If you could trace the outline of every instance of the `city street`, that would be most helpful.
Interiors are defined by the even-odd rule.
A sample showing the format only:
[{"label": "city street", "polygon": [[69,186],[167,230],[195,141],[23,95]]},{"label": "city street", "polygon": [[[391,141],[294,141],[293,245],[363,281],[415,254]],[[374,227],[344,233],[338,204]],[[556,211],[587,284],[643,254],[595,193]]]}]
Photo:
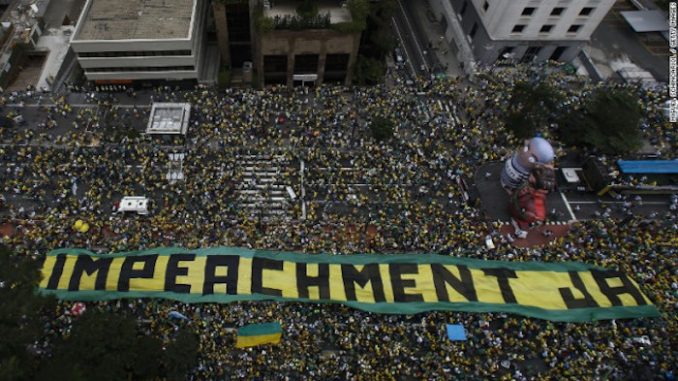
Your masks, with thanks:
[{"label": "city street", "polygon": [[[147,139],[144,149],[153,153],[151,158],[129,155],[119,143],[126,141],[119,132],[132,130],[142,133],[147,126],[151,95],[141,92],[135,99],[121,94],[115,102],[99,101],[90,95],[73,94],[53,104],[33,98],[3,105],[5,112],[20,113],[26,122],[12,130],[5,129],[1,146],[7,153],[32,148],[37,155],[44,149],[56,149],[71,165],[61,162],[53,168],[45,167],[45,173],[29,173],[24,167],[23,158],[4,155],[0,167],[0,173],[11,178],[22,179],[26,185],[39,184],[41,175],[49,177],[49,187],[28,191],[18,188],[3,190],[2,194],[22,215],[37,218],[50,207],[61,205],[72,196],[81,203],[94,184],[109,183],[111,188],[121,188],[126,191],[112,191],[96,207],[95,214],[109,215],[115,202],[124,196],[143,195],[153,199],[155,211],[182,205],[194,210],[221,206],[224,217],[232,220],[243,213],[261,220],[282,219],[305,219],[309,213],[344,216],[373,221],[386,209],[391,214],[400,214],[403,199],[411,200],[424,206],[434,202],[449,213],[460,213],[462,204],[453,173],[438,178],[440,167],[423,164],[424,151],[407,149],[397,152],[384,164],[374,163],[362,146],[368,130],[364,122],[370,118],[348,94],[341,94],[342,112],[334,117],[337,122],[352,115],[356,117],[349,130],[331,132],[337,136],[348,135],[350,144],[324,151],[321,157],[310,157],[289,138],[299,133],[305,121],[293,117],[282,125],[275,126],[271,115],[269,130],[253,130],[252,140],[236,147],[225,141],[205,141],[190,133],[185,143],[180,145],[160,145]],[[433,124],[440,124],[459,129],[465,124],[454,99],[443,95],[423,93],[407,95],[404,105],[408,110],[408,117],[402,120],[396,133],[402,138],[417,140],[423,137],[417,130]],[[624,202],[608,196],[599,197],[592,193],[557,191],[548,196],[549,222],[562,222],[609,217],[623,217]],[[218,201],[205,194],[197,198],[186,193],[186,183],[167,184],[165,179],[171,164],[166,157],[171,152],[185,153],[185,182],[192,183],[191,177],[199,167],[211,172],[210,180],[229,197]],[[476,184],[482,197],[481,209],[487,220],[508,222],[507,197],[498,184],[498,174],[501,167],[499,163],[491,167],[477,169]],[[669,206],[669,196],[649,196],[633,205],[633,213],[656,218]],[[89,166],[81,158],[91,154],[103,155],[114,164],[113,170]],[[302,97],[301,112],[326,108],[324,100],[311,94]],[[280,136],[290,146],[273,146],[263,151],[257,140],[272,133]],[[210,119],[209,110],[193,108],[192,128],[200,129],[197,123]],[[75,136],[84,137],[89,144],[79,149],[67,143]],[[409,181],[402,181],[399,172],[409,172]],[[151,190],[146,185],[150,179],[158,179]],[[182,92],[171,93],[175,99],[185,96]],[[439,138],[433,129],[427,138]],[[9,209],[3,208],[0,215],[9,215]],[[67,183],[68,187],[59,188],[59,182]],[[16,140],[19,135],[31,140]],[[208,153],[219,152],[219,157]]]}]

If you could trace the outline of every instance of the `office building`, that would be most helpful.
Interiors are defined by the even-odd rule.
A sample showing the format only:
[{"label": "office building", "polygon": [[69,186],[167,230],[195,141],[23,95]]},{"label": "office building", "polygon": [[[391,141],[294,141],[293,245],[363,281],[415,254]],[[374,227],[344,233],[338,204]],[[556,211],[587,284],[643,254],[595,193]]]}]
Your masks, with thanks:
[{"label": "office building", "polygon": [[[436,0],[431,2],[433,9],[446,31],[446,38],[458,46],[465,43],[470,45],[474,60],[480,64],[491,64],[500,60],[509,59],[524,62],[555,60],[567,62],[574,59],[613,5],[616,0]],[[461,28],[453,28],[453,24],[460,24]]]},{"label": "office building", "polygon": [[210,82],[209,78],[203,77],[205,48],[205,27],[207,16],[208,0],[87,0],[71,40],[71,45],[88,80],[100,83],[130,83],[134,81],[149,82],[156,80],[187,80],[203,82]]},{"label": "office building", "polygon": [[291,0],[270,1],[251,0],[238,2],[214,2],[214,15],[223,63],[235,73],[242,72],[245,76],[250,67],[256,74],[253,81],[258,86],[281,84],[290,86],[297,85],[318,85],[322,83],[330,83],[350,85],[352,70],[356,62],[364,20],[356,20],[352,10],[352,1],[322,0],[317,1],[317,14],[311,17],[303,17],[297,14],[299,2]]}]

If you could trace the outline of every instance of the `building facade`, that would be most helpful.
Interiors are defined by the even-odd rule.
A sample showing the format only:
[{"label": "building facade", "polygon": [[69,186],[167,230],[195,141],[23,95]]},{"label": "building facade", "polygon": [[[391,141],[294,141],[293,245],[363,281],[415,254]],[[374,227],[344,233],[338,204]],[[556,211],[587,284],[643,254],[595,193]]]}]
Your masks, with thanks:
[{"label": "building facade", "polygon": [[[351,11],[344,1],[322,0],[318,2],[317,15],[310,20],[303,21],[297,14],[296,6],[298,2],[291,0],[269,1],[252,0],[226,3],[215,1],[213,6],[221,56],[224,64],[234,70],[242,69],[246,62],[251,62],[256,75],[254,79],[255,85],[261,86],[282,84],[290,86],[299,85],[318,85],[324,83],[350,85],[360,43],[361,31],[351,27],[353,20]],[[337,27],[341,25],[347,28]]]},{"label": "building facade", "polygon": [[204,65],[205,41],[205,28],[209,0],[115,0],[87,0],[71,39],[71,46],[88,80],[104,83],[119,83],[137,81],[162,80],[200,80]]},{"label": "building facade", "polygon": [[[552,60],[568,62],[575,58],[585,43],[589,41],[592,34],[614,4],[615,0],[437,0],[431,2],[434,11],[446,29],[446,37],[458,45],[458,40],[463,39],[470,44],[474,58],[480,64],[492,64],[500,60],[510,59],[525,62]],[[453,31],[452,23],[461,23],[461,36]]]}]

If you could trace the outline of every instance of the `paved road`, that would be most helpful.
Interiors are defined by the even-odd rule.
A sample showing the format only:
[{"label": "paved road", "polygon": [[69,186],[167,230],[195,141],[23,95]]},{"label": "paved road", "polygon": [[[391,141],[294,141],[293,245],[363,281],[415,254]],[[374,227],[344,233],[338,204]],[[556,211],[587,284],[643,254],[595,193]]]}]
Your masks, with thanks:
[{"label": "paved road", "polygon": [[411,70],[411,74],[421,75],[426,73],[433,65],[430,61],[429,53],[425,54],[427,41],[426,43],[423,38],[424,34],[417,27],[415,20],[410,16],[413,14],[409,9],[409,5],[407,1],[400,0],[396,0],[396,11],[394,17],[394,28],[397,36],[403,46],[409,62],[407,67]]},{"label": "paved road", "polygon": [[[670,206],[670,195],[643,195],[640,200],[635,200],[635,196],[630,196],[623,200],[607,195],[600,197],[591,192],[569,191],[554,191],[547,197],[548,218],[552,221],[558,221],[563,222],[575,220],[585,220],[603,218],[617,218],[622,219],[627,216],[625,209],[636,215],[660,219]],[[508,209],[508,197],[499,184],[499,174],[503,166],[501,162],[487,164],[479,168],[475,178],[475,182],[480,194],[482,209],[486,216],[492,220],[509,221],[510,217]]]},{"label": "paved road", "polygon": [[[225,179],[233,191],[223,205],[228,205],[228,214],[244,209],[263,216],[301,217],[308,205],[321,212],[332,212],[349,215],[357,213],[368,219],[386,208],[397,213],[402,194],[419,203],[428,204],[434,201],[444,209],[453,212],[461,208],[459,199],[436,192],[455,184],[451,177],[438,178],[439,170],[432,172],[426,165],[412,166],[409,160],[402,161],[400,170],[418,174],[413,181],[400,181],[395,173],[383,172],[383,168],[357,166],[350,158],[366,154],[358,142],[352,146],[332,149],[329,161],[307,160],[302,173],[300,160],[275,157],[274,151],[295,152],[295,147],[271,147],[264,152],[260,149],[249,150],[245,147],[233,148],[233,161],[208,163],[216,177]],[[169,186],[152,194],[131,180],[136,176],[158,178],[163,184],[170,164],[167,160],[158,160],[150,166],[125,154],[116,143],[100,142],[93,147],[77,148],[64,146],[62,138],[72,133],[84,134],[88,128],[77,116],[86,113],[97,117],[100,124],[98,134],[103,136],[105,131],[115,131],[116,126],[130,126],[138,130],[144,130],[148,116],[149,96],[137,97],[138,106],[131,105],[136,99],[126,99],[114,108],[93,104],[86,95],[78,94],[68,97],[76,102],[72,107],[77,111],[63,115],[48,104],[37,105],[30,99],[3,106],[3,114],[9,110],[20,111],[28,124],[4,133],[0,149],[20,149],[14,139],[16,130],[29,130],[47,134],[43,139],[34,139],[29,143],[36,147],[45,146],[63,150],[67,159],[63,162],[50,164],[56,171],[41,173],[27,173],[21,170],[23,163],[10,157],[0,160],[0,178],[21,178],[30,186],[37,176],[49,176],[51,187],[35,191],[9,189],[0,191],[9,202],[39,214],[45,207],[63,204],[72,192],[73,176],[81,167],[71,167],[71,174],[60,171],[61,166],[79,156],[83,150],[108,150],[106,156],[117,164],[114,173],[101,173],[77,181],[76,199],[80,199],[92,186],[92,178],[123,183],[128,192],[147,194],[155,200],[174,200],[182,204],[194,204],[198,209],[215,207],[217,201],[204,194],[193,201],[181,192],[181,186]],[[594,218],[607,213],[616,217],[622,216],[618,200],[603,198],[601,203],[595,195],[575,193],[554,193],[549,200],[557,221]],[[453,102],[441,96],[412,96],[409,102],[415,122],[405,121],[399,134],[415,138],[414,129],[424,128],[432,121],[457,125],[462,122]],[[229,147],[213,142],[195,142],[190,139],[186,144],[175,147],[148,143],[152,152],[186,152],[185,166],[195,165],[195,153],[205,147],[223,152]],[[648,216],[665,211],[668,205],[668,197],[646,197],[641,204],[632,206],[634,213]],[[298,127],[292,120],[285,125],[272,130],[284,136]],[[103,210],[109,210],[116,198],[124,194],[113,194],[99,206]],[[493,207],[488,203],[483,206],[491,211],[505,210],[505,200]],[[58,124],[49,130],[38,126],[51,118]],[[360,115],[358,131],[360,135],[365,133],[364,115]],[[308,108],[323,107],[309,96]],[[287,194],[287,186],[291,187],[299,199],[294,200]],[[507,216],[496,216],[488,213],[490,219],[508,220]],[[192,116],[198,120],[205,117],[199,109]],[[172,208],[171,201],[161,201],[159,206]],[[486,181],[491,186],[497,186],[496,176]],[[382,176],[394,176],[384,183]],[[503,192],[490,192],[497,198]],[[279,173],[288,173],[286,178],[279,177]]]}]

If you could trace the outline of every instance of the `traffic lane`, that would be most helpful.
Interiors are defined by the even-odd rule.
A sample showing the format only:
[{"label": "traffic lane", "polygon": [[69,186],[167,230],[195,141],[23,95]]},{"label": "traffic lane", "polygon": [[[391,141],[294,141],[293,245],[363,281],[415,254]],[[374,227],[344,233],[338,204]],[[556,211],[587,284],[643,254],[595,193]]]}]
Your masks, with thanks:
[{"label": "traffic lane", "polygon": [[613,201],[604,202],[590,201],[576,201],[569,203],[571,208],[577,219],[583,220],[603,218],[607,217],[619,219],[623,219],[632,215],[650,218],[663,218],[664,214],[669,213],[669,202],[646,202],[641,205],[635,204],[630,207],[625,207],[623,202]]},{"label": "traffic lane", "polygon": [[405,10],[409,16],[408,19],[414,31],[420,46],[428,54],[424,54],[428,67],[432,71],[436,68],[442,67],[436,55],[431,50],[432,46],[429,46],[431,42],[426,38],[426,34],[423,27],[422,22],[425,22],[420,17],[416,17],[417,13],[414,7],[424,5],[422,1],[418,0],[397,0],[402,3]]},{"label": "traffic lane", "polygon": [[[51,112],[42,107],[30,107],[15,107],[3,110],[3,112],[12,112],[22,116],[25,122],[16,124],[12,127],[4,129],[2,138],[4,141],[13,140],[17,133],[25,133],[29,131],[35,134],[45,134],[49,137],[67,136],[69,134],[79,130],[83,131],[88,122],[94,118],[94,110],[85,110],[77,109],[65,114],[58,112]],[[78,119],[78,111],[81,115]],[[37,138],[35,135],[33,139]]]},{"label": "traffic lane", "polygon": [[583,192],[571,191],[564,194],[571,209],[578,219],[588,219],[604,217],[608,215],[615,218],[623,218],[627,217],[629,212],[639,216],[655,218],[663,216],[665,212],[669,211],[670,203],[670,195],[641,195],[639,200],[635,195],[630,195],[620,198],[615,198],[608,194],[602,196],[589,192]]},{"label": "traffic lane", "polygon": [[417,48],[417,43],[414,36],[412,34],[413,32],[408,28],[408,24],[403,13],[403,9],[400,7],[396,7],[398,8],[394,15],[394,18],[402,36],[403,47],[406,51],[408,58],[413,64],[415,70],[415,74],[422,74],[421,68],[422,66],[426,67],[426,62],[422,60],[424,54],[419,50]]},{"label": "traffic lane", "polygon": [[409,58],[410,54],[405,47],[405,43],[403,35],[403,32],[401,32],[396,20],[395,17],[392,17],[392,26],[398,38],[398,45],[403,51],[404,58],[405,62],[401,64],[396,63],[396,74],[400,74],[402,71],[406,71],[405,68],[410,69],[409,74],[413,76],[417,74],[417,70],[414,65],[413,60]]}]

